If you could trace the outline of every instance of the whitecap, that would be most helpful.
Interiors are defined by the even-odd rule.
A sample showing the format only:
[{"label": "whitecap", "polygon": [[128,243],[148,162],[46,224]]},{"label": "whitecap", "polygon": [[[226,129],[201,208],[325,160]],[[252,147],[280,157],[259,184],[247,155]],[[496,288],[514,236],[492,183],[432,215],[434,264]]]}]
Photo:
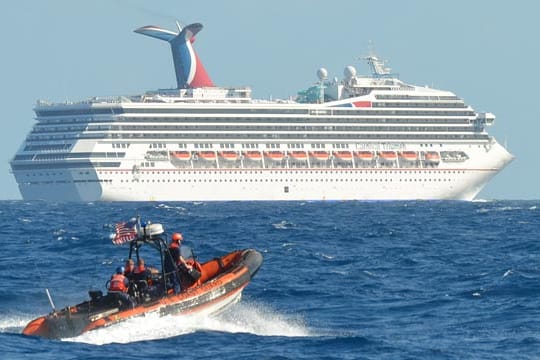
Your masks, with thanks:
[{"label": "whitecap", "polygon": [[505,207],[501,207],[496,210],[500,211],[510,211],[519,210],[522,208],[518,207],[506,206]]},{"label": "whitecap", "polygon": [[282,222],[277,223],[273,223],[272,226],[276,229],[288,229],[294,226],[294,224],[288,221],[284,220],[280,221]]},{"label": "whitecap", "polygon": [[166,204],[159,204],[155,207],[158,208],[162,208],[169,209],[174,208]]},{"label": "whitecap", "polygon": [[335,258],[335,256],[329,255],[322,253],[319,253],[315,254],[327,260],[331,260]]},{"label": "whitecap", "polygon": [[343,276],[349,275],[349,272],[340,270],[331,270],[330,273],[340,275],[345,275]]},{"label": "whitecap", "polygon": [[52,235],[59,236],[63,234],[66,233],[66,230],[62,229],[58,229],[60,230],[56,230],[52,233],[54,234]]},{"label": "whitecap", "polygon": [[367,270],[364,270],[363,273],[372,277],[377,277],[377,275],[376,274],[371,272]]}]

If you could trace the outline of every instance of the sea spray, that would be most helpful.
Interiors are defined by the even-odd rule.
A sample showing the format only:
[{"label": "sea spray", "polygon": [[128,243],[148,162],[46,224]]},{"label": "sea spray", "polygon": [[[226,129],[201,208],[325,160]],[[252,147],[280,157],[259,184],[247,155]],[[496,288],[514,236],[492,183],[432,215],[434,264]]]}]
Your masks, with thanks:
[{"label": "sea spray", "polygon": [[253,302],[238,303],[220,315],[210,316],[194,314],[188,315],[170,315],[162,317],[155,313],[142,317],[134,318],[118,324],[105,328],[89,332],[73,338],[63,339],[67,341],[80,342],[98,345],[113,343],[127,343],[141,341],[162,339],[199,332],[209,331],[227,333],[247,333],[260,336],[301,337],[314,336],[313,332],[306,326],[304,320],[294,316],[282,314],[266,305]]}]

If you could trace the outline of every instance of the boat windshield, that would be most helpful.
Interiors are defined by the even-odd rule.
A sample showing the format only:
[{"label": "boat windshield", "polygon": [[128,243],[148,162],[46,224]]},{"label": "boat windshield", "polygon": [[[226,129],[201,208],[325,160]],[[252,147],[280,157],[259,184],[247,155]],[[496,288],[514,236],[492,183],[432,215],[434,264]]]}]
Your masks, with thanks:
[{"label": "boat windshield", "polygon": [[194,253],[191,247],[183,245],[182,245],[180,249],[181,249],[181,256],[186,260],[193,259],[195,258]]}]

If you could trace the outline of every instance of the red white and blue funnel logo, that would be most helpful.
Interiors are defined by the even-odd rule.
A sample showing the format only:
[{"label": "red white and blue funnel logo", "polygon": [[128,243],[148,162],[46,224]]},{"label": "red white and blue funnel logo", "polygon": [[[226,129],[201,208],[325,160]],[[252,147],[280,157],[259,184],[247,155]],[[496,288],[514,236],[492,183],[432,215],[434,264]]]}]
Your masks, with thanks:
[{"label": "red white and blue funnel logo", "polygon": [[214,85],[194,49],[192,45],[195,35],[204,27],[199,23],[195,23],[187,26],[182,29],[178,25],[180,32],[177,33],[154,26],[146,26],[135,30],[135,32],[169,42],[171,46],[178,88],[186,88],[213,87]]}]

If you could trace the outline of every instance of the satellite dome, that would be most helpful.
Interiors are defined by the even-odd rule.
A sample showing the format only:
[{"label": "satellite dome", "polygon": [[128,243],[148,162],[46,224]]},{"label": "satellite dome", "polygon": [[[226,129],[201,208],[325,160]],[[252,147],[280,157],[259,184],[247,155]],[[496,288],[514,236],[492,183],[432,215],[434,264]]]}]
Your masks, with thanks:
[{"label": "satellite dome", "polygon": [[324,68],[319,68],[317,72],[317,77],[322,81],[327,79],[328,73],[326,69]]},{"label": "satellite dome", "polygon": [[349,80],[355,77],[357,72],[356,73],[356,68],[355,70],[354,66],[348,65],[344,70],[344,75],[347,80]]}]

